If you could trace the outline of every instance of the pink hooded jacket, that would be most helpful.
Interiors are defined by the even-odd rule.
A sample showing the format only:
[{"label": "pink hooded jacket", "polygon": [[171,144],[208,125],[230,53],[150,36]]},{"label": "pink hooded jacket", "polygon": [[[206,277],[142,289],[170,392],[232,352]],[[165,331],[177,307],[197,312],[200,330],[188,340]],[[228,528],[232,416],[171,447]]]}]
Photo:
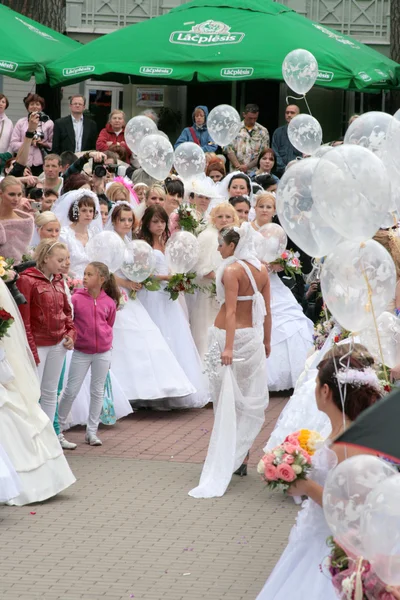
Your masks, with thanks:
[{"label": "pink hooded jacket", "polygon": [[110,350],[112,346],[113,336],[113,327],[116,315],[116,303],[102,290],[99,296],[95,299],[84,289],[77,289],[72,296],[72,302],[74,309],[74,322],[77,333],[77,337],[74,346],[75,349],[83,353],[88,354],[104,353]]}]

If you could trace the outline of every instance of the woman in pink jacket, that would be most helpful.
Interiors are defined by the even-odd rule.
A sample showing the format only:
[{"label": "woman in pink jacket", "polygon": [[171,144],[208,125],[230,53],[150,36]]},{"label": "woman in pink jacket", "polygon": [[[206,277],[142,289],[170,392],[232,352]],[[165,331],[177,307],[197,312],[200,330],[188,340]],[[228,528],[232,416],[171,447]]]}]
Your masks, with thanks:
[{"label": "woman in pink jacket", "polygon": [[109,120],[105,128],[101,130],[96,143],[96,150],[103,152],[112,149],[116,146],[121,146],[126,152],[126,162],[129,163],[131,156],[131,151],[126,143],[124,134],[125,128],[125,115],[123,111],[119,110],[115,110],[110,113]]},{"label": "woman in pink jacket", "polygon": [[91,369],[90,399],[89,414],[86,430],[85,442],[93,446],[100,446],[103,442],[96,436],[103,404],[104,387],[111,360],[111,351],[113,339],[113,327],[121,295],[113,275],[109,273],[107,266],[99,262],[93,262],[88,264],[85,270],[83,281],[84,289],[77,289],[71,298],[74,309],[74,322],[77,334],[66,387],[59,405],[59,423],[61,431],[65,428],[66,421],[74,401],[78,394],[89,368]]},{"label": "woman in pink jacket", "polygon": [[[49,151],[52,147],[54,122],[46,115],[43,115],[39,121],[39,125],[35,133],[29,153],[27,166],[31,168],[32,174],[38,176],[43,171],[44,153]],[[28,122],[29,114],[33,112],[43,112],[45,106],[45,102],[43,98],[37,94],[32,93],[24,98],[24,103],[28,113],[27,117],[19,119],[15,125],[11,136],[10,147],[10,152],[17,153],[21,146],[25,138],[25,134],[28,128]]]}]

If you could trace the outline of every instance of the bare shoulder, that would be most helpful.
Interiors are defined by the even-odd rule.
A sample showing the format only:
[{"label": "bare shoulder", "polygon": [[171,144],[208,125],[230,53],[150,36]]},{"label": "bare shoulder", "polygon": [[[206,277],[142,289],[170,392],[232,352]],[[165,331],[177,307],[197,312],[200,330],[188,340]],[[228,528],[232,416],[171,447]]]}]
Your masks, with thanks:
[{"label": "bare shoulder", "polygon": [[225,267],[223,277],[224,281],[233,280],[238,280],[240,277],[243,271],[242,267],[237,263],[235,262]]}]

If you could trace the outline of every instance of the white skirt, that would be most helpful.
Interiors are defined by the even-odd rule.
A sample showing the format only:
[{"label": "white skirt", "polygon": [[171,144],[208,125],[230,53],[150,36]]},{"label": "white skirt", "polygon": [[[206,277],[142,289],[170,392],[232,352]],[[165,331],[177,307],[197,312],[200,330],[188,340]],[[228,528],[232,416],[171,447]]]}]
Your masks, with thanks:
[{"label": "white skirt", "polygon": [[179,398],[195,393],[196,389],[190,382],[169,347],[159,329],[152,320],[140,301],[137,297],[135,300],[129,299],[122,310],[118,311],[114,327],[114,337],[111,369],[126,396],[130,400],[154,401],[167,398]]},{"label": "white skirt", "polygon": [[11,499],[19,495],[21,486],[19,477],[12,464],[7,454],[0,443],[0,503],[6,502]]}]

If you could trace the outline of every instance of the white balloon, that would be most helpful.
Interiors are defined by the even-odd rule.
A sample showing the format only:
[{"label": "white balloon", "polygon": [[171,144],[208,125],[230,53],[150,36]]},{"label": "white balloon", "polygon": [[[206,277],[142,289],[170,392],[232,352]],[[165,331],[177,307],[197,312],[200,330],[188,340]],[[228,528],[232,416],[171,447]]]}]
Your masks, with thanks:
[{"label": "white balloon", "polygon": [[390,368],[393,368],[400,363],[400,319],[390,312],[384,311],[377,319],[377,327],[369,327],[359,332],[360,341],[368,350],[378,363],[382,363]]},{"label": "white balloon", "polygon": [[282,74],[287,85],[296,93],[304,95],[313,87],[318,75],[318,64],[313,54],[306,50],[302,49],[296,49],[289,53],[284,59],[282,67]]},{"label": "white balloon", "polygon": [[177,172],[183,179],[187,179],[204,172],[206,163],[205,154],[201,147],[192,142],[184,142],[177,147],[175,151],[174,165]]},{"label": "white balloon", "polygon": [[158,133],[148,135],[143,138],[140,144],[138,154],[138,159],[141,166],[145,172],[155,179],[160,180],[164,180],[170,172],[173,165],[174,157],[174,153],[173,148],[168,138],[166,138]]},{"label": "white balloon", "polygon": [[185,231],[176,231],[169,239],[165,248],[165,256],[170,270],[174,273],[186,273],[191,271],[195,266],[198,260],[199,254],[199,247],[197,238],[192,233]]},{"label": "white balloon", "polygon": [[311,155],[315,153],[321,145],[322,139],[322,130],[318,121],[310,115],[304,114],[299,114],[290,121],[287,132],[290,141],[295,148],[304,154]]},{"label": "white balloon", "polygon": [[279,258],[280,258],[287,245],[287,236],[283,228],[279,225],[275,223],[267,223],[260,228],[259,232],[264,239],[264,242],[261,255],[258,255],[260,259],[266,262],[273,262]]},{"label": "white balloon", "polygon": [[396,270],[392,257],[382,245],[372,239],[362,243],[345,241],[339,244],[332,253],[327,256],[321,269],[321,288],[324,300],[332,314],[342,327],[351,331],[356,332],[368,327],[374,327],[374,317],[378,318],[392,300],[395,294],[396,276]]},{"label": "white balloon", "polygon": [[119,269],[124,261],[125,245],[119,235],[112,231],[102,231],[90,239],[87,244],[85,250],[90,262],[94,262],[95,261],[104,263],[109,269],[112,274]]},{"label": "white balloon", "polygon": [[343,238],[330,225],[323,217],[317,209],[311,193],[311,187],[312,177],[319,160],[315,158],[308,158],[303,160],[296,161],[284,174],[280,180],[276,194],[276,209],[280,222],[291,240],[309,255],[313,257],[322,257],[329,253]]},{"label": "white balloon", "polygon": [[124,257],[124,261],[121,268],[124,275],[131,281],[138,283],[140,283],[154,273],[156,266],[156,256],[151,246],[146,242],[142,240],[132,240],[126,247]]},{"label": "white balloon", "polygon": [[126,143],[132,152],[137,155],[139,150],[140,143],[145,136],[154,133],[158,130],[157,126],[153,120],[145,116],[136,116],[129,120],[125,128],[124,135]]},{"label": "white balloon", "polygon": [[233,106],[222,104],[211,110],[207,119],[207,126],[209,134],[215,143],[221,146],[226,146],[234,140],[240,130],[241,124],[241,120],[239,114]]},{"label": "white balloon", "polygon": [[345,144],[336,147],[322,157],[316,167],[312,180],[312,194],[315,204],[323,219],[341,235],[353,241],[363,241],[373,237],[390,207],[390,185],[387,172],[381,160],[369,150],[359,146],[350,144]]},{"label": "white balloon", "polygon": [[344,144],[355,144],[361,146],[370,150],[380,158],[384,157],[386,138],[387,132],[393,120],[392,116],[384,112],[372,111],[363,114],[353,121],[347,130],[344,139]]},{"label": "white balloon", "polygon": [[328,152],[333,149],[333,146],[327,145],[321,145],[313,154],[313,158],[320,158],[326,154]]}]

